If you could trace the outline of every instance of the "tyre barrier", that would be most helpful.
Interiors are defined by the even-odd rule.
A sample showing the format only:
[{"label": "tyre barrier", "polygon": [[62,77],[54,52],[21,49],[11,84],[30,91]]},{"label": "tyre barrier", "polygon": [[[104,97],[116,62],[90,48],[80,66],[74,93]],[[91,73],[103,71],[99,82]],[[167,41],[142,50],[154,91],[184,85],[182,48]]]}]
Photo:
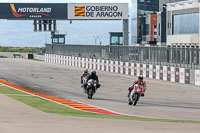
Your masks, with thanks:
[{"label": "tyre barrier", "polygon": [[88,58],[80,57],[66,56],[50,54],[45,54],[45,62],[50,63],[60,64],[70,66],[79,67],[104,71],[116,73],[131,75],[140,76],[138,75],[143,75],[143,77],[150,78],[167,81],[175,82],[185,84],[193,84],[199,86],[200,86],[200,70],[173,67],[163,66],[148,64],[144,64],[129,62],[115,61],[111,60],[107,60]]}]

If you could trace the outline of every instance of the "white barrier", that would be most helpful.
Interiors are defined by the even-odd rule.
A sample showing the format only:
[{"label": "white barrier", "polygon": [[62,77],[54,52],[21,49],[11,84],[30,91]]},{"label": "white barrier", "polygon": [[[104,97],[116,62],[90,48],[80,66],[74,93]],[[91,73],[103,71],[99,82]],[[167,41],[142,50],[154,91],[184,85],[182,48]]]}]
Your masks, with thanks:
[{"label": "white barrier", "polygon": [[180,78],[179,76],[180,81],[178,82],[182,83],[185,83],[185,69],[184,68],[180,68],[179,70],[180,72],[180,76],[179,74]]},{"label": "white barrier", "polygon": [[104,71],[105,71],[105,60],[102,60],[101,63],[101,70]]},{"label": "white barrier", "polygon": [[101,64],[101,60],[99,59],[97,59],[97,70],[102,70],[100,68]]},{"label": "white barrier", "polygon": [[158,79],[159,81],[160,77],[160,66],[158,65],[156,65],[156,79]]},{"label": "white barrier", "polygon": [[115,73],[119,73],[119,61],[115,61]]},{"label": "white barrier", "polygon": [[167,81],[167,66],[163,66],[163,80]]},{"label": "white barrier", "polygon": [[123,74],[123,62],[120,62],[120,73]]},{"label": "white barrier", "polygon": [[195,70],[195,85],[196,85],[200,86],[200,70]]},{"label": "white barrier", "polygon": [[110,72],[114,72],[114,61],[110,61]]},{"label": "white barrier", "polygon": [[146,64],[143,64],[143,77],[146,77],[146,70],[147,72],[146,68]]},{"label": "white barrier", "polygon": [[106,60],[106,71],[109,72],[109,66],[110,68],[109,64],[110,66],[109,61],[109,60]]},{"label": "white barrier", "polygon": [[72,66],[74,66],[75,62],[73,61],[75,61],[73,56],[72,58]]},{"label": "white barrier", "polygon": [[67,65],[69,65],[68,62],[68,56],[65,56],[65,65],[69,66]]},{"label": "white barrier", "polygon": [[149,78],[153,78],[153,65],[149,65]]},{"label": "white barrier", "polygon": [[[96,59],[67,56],[58,55],[50,54],[45,54],[45,62],[60,64],[70,66],[81,67],[100,70],[105,71],[118,73],[125,74],[135,75],[139,76],[141,74],[145,77],[160,79],[167,81],[168,80],[169,81],[183,83],[187,84],[192,83],[200,86],[200,70],[195,70],[195,74],[190,75],[191,71],[191,70],[183,68],[179,68],[163,66],[156,65],[156,66],[144,64],[143,65],[138,63],[136,64],[127,62],[123,62],[107,60]],[[195,82],[190,82],[192,81],[190,80],[194,81],[195,78]]]},{"label": "white barrier", "polygon": [[87,68],[88,70],[89,66],[89,58],[85,58],[85,62],[86,64],[85,68]]},{"label": "white barrier", "polygon": [[171,67],[171,81],[174,82],[175,82],[175,67]]},{"label": "white barrier", "polygon": [[124,65],[125,69],[125,74],[127,74],[128,76],[129,72],[129,62],[125,62],[125,67]]},{"label": "white barrier", "polygon": [[81,67],[84,68],[85,66],[84,67],[85,58],[82,58],[81,61]]},{"label": "white barrier", "polygon": [[131,75],[134,75],[134,63],[131,63]]},{"label": "white barrier", "polygon": [[95,71],[96,67],[96,59],[93,59],[92,65],[93,63],[93,68]]},{"label": "white barrier", "polygon": [[140,74],[140,65],[141,64],[137,63],[137,76],[141,75]]}]

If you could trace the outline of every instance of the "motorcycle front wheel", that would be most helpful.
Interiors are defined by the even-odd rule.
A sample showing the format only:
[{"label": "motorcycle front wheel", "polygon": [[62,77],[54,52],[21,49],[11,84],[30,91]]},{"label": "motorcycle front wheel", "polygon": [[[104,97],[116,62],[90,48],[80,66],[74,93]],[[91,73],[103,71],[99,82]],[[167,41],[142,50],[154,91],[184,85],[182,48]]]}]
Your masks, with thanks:
[{"label": "motorcycle front wheel", "polygon": [[88,94],[88,99],[92,99],[93,93],[93,89],[89,89]]},{"label": "motorcycle front wheel", "polygon": [[133,97],[133,101],[134,101],[133,105],[135,106],[137,103],[139,99],[139,94],[134,94]]}]

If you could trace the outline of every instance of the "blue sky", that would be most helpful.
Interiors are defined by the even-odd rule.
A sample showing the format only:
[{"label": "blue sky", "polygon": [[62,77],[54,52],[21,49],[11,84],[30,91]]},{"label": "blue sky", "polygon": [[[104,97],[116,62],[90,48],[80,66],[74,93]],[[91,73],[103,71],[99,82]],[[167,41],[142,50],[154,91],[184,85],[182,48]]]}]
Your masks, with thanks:
[{"label": "blue sky", "polygon": [[[66,37],[66,43],[69,44],[93,44],[95,43],[94,38],[98,38],[97,43],[98,45],[101,42],[106,45],[109,44],[109,32],[121,32],[122,30],[122,21],[73,21],[71,25],[68,21],[57,21],[57,27],[60,33],[68,35]],[[50,33],[48,32],[33,32],[33,21],[22,21],[0,20],[0,35],[1,37],[0,42],[0,46],[44,46],[45,43],[50,43]],[[108,2],[108,0],[56,0],[56,2],[57,3],[104,3]],[[24,3],[51,3],[55,2],[55,0],[5,0],[1,0],[1,2]],[[110,3],[127,3],[132,0],[109,0],[109,4]]]}]

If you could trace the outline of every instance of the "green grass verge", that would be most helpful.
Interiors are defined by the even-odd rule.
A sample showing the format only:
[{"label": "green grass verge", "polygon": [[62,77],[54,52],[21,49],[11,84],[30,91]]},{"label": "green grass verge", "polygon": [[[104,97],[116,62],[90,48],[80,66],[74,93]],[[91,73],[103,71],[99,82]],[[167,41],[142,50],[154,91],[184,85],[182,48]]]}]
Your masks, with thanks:
[{"label": "green grass verge", "polygon": [[23,103],[28,105],[45,112],[49,113],[65,115],[72,116],[88,117],[101,118],[115,119],[134,120],[146,121],[157,122],[167,122],[186,123],[200,123],[200,121],[182,120],[178,120],[160,119],[144,118],[140,118],[125,116],[118,116],[99,114],[86,112],[75,110],[71,108],[43,99],[35,96],[32,96],[26,93],[24,93],[20,91],[9,88],[5,86],[0,86],[0,94],[2,94],[6,95]]}]

